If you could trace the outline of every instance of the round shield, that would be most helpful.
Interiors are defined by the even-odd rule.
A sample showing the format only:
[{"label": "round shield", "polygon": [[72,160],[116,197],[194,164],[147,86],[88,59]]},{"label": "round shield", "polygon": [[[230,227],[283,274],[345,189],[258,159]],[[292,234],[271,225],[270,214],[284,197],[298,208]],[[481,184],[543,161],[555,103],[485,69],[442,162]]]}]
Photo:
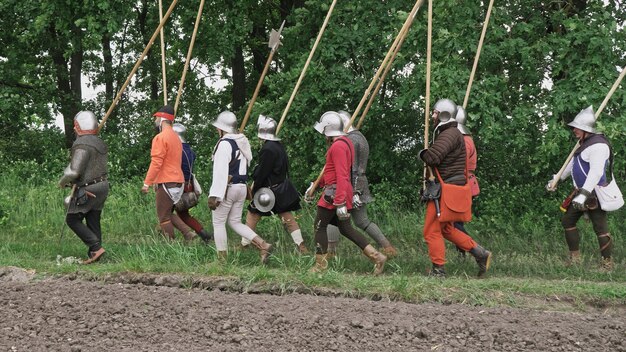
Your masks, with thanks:
[{"label": "round shield", "polygon": [[253,195],[253,200],[255,208],[262,212],[267,212],[271,211],[275,204],[275,196],[272,190],[266,187],[262,187]]}]

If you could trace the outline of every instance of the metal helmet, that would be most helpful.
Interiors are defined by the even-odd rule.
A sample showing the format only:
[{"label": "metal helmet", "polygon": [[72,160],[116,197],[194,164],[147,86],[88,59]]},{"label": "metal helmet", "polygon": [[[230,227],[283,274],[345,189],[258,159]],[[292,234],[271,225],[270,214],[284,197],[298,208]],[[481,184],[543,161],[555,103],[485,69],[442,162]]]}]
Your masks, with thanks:
[{"label": "metal helmet", "polygon": [[319,120],[314,127],[318,132],[323,134],[328,137],[342,136],[345,135],[343,128],[344,126],[340,115],[337,112],[331,111],[323,113]]},{"label": "metal helmet", "polygon": [[[350,121],[351,117],[351,116],[347,111],[341,110],[337,112],[340,116],[342,120],[344,127],[348,125]],[[350,125],[348,132],[350,132],[354,130],[355,129],[354,126]]]},{"label": "metal helmet", "polygon": [[260,114],[257,122],[258,128],[258,133],[257,135],[260,139],[274,141],[279,141],[280,139],[275,136],[277,125],[276,121],[270,117],[265,116]]},{"label": "metal helmet", "polygon": [[254,194],[253,198],[253,202],[256,209],[262,212],[268,212],[272,210],[275,204],[275,196],[272,190],[266,187],[262,187]]},{"label": "metal helmet", "polygon": [[457,106],[457,112],[455,117],[454,120],[458,123],[457,127],[460,131],[461,133],[465,135],[469,135],[471,134],[467,127],[466,128],[465,123],[467,119],[467,117],[465,109],[461,106]]},{"label": "metal helmet", "polygon": [[236,133],[237,129],[236,127],[237,119],[234,113],[227,111],[222,111],[212,123],[213,126],[227,133]]},{"label": "metal helmet", "polygon": [[77,135],[90,134],[96,134],[98,129],[98,122],[96,117],[94,113],[90,111],[80,111],[75,115],[74,120],[74,125]]},{"label": "metal helmet", "polygon": [[186,143],[185,137],[186,133],[186,128],[183,124],[179,123],[174,123],[173,126],[173,131],[177,133],[179,138],[182,143]]},{"label": "metal helmet", "polygon": [[577,128],[583,131],[591,133],[596,133],[595,126],[595,116],[592,105],[585,109],[581,110],[576,116],[573,121],[567,125],[573,128]]},{"label": "metal helmet", "polygon": [[439,99],[433,107],[433,111],[439,111],[438,120],[442,123],[446,123],[453,119],[456,116],[457,106],[452,100],[448,99]]}]

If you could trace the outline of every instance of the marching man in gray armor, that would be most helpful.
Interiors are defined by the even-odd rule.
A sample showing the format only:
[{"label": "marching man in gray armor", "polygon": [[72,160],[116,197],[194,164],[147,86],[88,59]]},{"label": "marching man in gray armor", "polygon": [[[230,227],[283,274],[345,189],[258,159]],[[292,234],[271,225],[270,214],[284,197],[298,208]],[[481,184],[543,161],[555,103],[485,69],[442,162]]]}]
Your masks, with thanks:
[{"label": "marching man in gray armor", "polygon": [[[573,180],[574,189],[562,207],[566,209],[561,221],[565,232],[565,237],[569,250],[570,264],[577,264],[581,260],[579,248],[580,236],[576,223],[584,213],[587,213],[598,239],[602,260],[602,267],[610,271],[613,267],[611,256],[613,244],[609,231],[606,212],[601,208],[594,187],[599,186],[604,186],[608,185],[606,168],[608,160],[612,171],[613,162],[612,153],[609,142],[605,136],[595,130],[595,114],[591,106],[580,112],[568,126],[572,128],[573,133],[580,143],[579,148],[575,151],[572,159],[566,167],[559,180],[563,180],[571,176]],[[547,185],[548,190],[553,192],[556,188],[551,187],[555,180],[556,174]]]},{"label": "marching man in gray armor", "polygon": [[[368,180],[366,174],[366,170],[369,157],[369,145],[365,136],[358,130],[350,125],[347,136],[352,142],[354,146],[354,162],[352,166],[352,173],[351,178],[354,192],[353,201],[353,207],[351,214],[354,224],[359,228],[367,233],[378,245],[381,249],[382,253],[389,257],[397,256],[397,250],[390,242],[382,232],[378,225],[369,219],[367,213],[367,204],[374,200],[370,192]],[[328,251],[331,255],[335,254],[337,245],[339,238],[339,231],[337,227],[333,225],[328,225]],[[345,111],[338,111],[344,126],[348,125],[351,117],[349,113]]]},{"label": "marching man in gray armor", "polygon": [[[88,258],[82,263],[90,264],[99,260],[105,252],[101,245],[102,241],[102,235],[100,221],[102,210],[109,191],[109,184],[107,180],[107,166],[108,148],[98,135],[98,123],[94,114],[89,111],[81,111],[74,118],[74,130],[77,136],[71,150],[71,160],[58,183],[59,187],[73,186],[72,195],[66,198],[67,215],[65,220],[68,226],[85,244],[88,248]],[[86,219],[86,225],[82,222]]]}]

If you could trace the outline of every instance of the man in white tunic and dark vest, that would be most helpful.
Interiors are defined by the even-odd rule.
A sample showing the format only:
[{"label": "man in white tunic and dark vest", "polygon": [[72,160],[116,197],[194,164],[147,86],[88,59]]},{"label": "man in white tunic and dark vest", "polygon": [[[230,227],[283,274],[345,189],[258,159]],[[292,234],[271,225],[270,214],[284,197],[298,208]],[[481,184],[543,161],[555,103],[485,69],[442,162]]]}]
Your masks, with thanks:
[{"label": "man in white tunic and dark vest", "polygon": [[[564,180],[571,176],[573,180],[574,190],[570,196],[571,201],[566,207],[566,211],[561,221],[565,231],[565,239],[569,248],[569,264],[577,264],[582,260],[579,248],[580,235],[576,225],[577,221],[586,213],[591,221],[598,240],[602,259],[602,267],[607,270],[611,270],[613,266],[611,255],[613,244],[609,231],[607,219],[607,214],[599,205],[594,189],[598,185],[603,186],[607,185],[607,164],[612,170],[612,153],[609,142],[603,134],[597,132],[595,128],[595,114],[591,106],[580,112],[568,126],[572,128],[572,132],[579,141],[580,145],[561,176],[560,180]],[[555,177],[548,184],[547,189],[552,192],[555,188],[550,187]]]},{"label": "man in white tunic and dark vest", "polygon": [[219,258],[225,258],[227,254],[227,241],[226,222],[238,234],[250,241],[259,249],[262,263],[266,264],[272,249],[272,245],[266,242],[251,229],[241,222],[243,208],[247,193],[247,168],[252,158],[251,148],[248,139],[241,133],[237,131],[235,114],[229,111],[221,112],[212,124],[217,130],[220,138],[213,151],[213,172],[212,183],[209,193],[208,205],[212,212],[212,219],[214,230],[214,238]]}]

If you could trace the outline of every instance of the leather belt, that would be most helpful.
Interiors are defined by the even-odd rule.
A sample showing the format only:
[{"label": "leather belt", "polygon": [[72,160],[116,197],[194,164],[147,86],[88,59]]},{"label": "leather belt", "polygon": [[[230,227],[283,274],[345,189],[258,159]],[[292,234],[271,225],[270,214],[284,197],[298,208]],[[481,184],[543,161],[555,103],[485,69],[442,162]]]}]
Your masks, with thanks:
[{"label": "leather belt", "polygon": [[96,178],[77,187],[84,187],[102,182],[107,181],[107,177],[106,176],[103,176]]}]

